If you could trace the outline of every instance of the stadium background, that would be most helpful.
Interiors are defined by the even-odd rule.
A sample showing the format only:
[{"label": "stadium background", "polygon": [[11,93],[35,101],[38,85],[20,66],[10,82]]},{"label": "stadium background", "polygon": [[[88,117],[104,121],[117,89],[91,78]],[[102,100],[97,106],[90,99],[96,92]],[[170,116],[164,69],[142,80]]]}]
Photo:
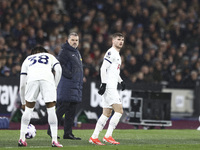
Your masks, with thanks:
[{"label": "stadium background", "polygon": [[[200,12],[199,4],[199,0],[100,0],[45,0],[41,1],[37,0],[2,0],[0,11],[0,65],[0,115],[10,117],[12,112],[16,107],[17,92],[18,88],[20,71],[22,62],[30,53],[31,48],[37,45],[43,45],[51,53],[56,56],[59,52],[61,45],[66,41],[67,35],[70,31],[74,31],[78,33],[80,37],[80,42],[79,49],[83,58],[84,72],[84,84],[95,82],[98,88],[100,82],[99,73],[99,68],[101,65],[103,56],[106,51],[111,45],[110,36],[115,32],[122,32],[125,36],[125,44],[121,52],[122,59],[121,76],[127,84],[129,89],[137,90],[160,91],[164,88],[175,89],[187,89],[193,92],[190,102],[192,106],[192,111],[188,113],[186,108],[181,111],[182,115],[176,116],[185,119],[197,118],[199,115],[199,86],[200,64],[199,54],[200,28],[199,16]],[[184,103],[185,99],[181,102]]]}]

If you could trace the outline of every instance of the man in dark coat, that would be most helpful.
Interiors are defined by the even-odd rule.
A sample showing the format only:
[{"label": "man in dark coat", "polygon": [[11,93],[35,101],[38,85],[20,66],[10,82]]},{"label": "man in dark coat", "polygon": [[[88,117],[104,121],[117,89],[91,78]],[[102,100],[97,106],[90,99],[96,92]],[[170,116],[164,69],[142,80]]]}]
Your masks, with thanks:
[{"label": "man in dark coat", "polygon": [[[77,105],[79,103],[82,101],[82,94],[83,76],[83,72],[82,59],[78,49],[77,49],[79,42],[79,37],[77,33],[73,32],[69,34],[67,42],[63,45],[61,50],[58,56],[58,60],[60,61],[61,66],[63,70],[60,82],[59,83],[57,89],[57,108],[56,112],[58,119],[59,123],[62,119],[62,117],[65,113],[64,126],[64,132],[63,139],[81,140],[81,138],[77,137],[75,137],[72,133],[72,127],[74,123],[75,114]],[[51,136],[50,130],[48,130],[47,134]]]}]

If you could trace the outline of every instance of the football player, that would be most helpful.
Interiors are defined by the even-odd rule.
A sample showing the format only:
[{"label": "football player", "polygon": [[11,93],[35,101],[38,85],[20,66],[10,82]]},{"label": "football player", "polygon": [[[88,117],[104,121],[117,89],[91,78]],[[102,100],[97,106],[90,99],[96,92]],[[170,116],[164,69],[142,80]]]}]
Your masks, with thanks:
[{"label": "football player", "polygon": [[104,142],[107,142],[113,144],[120,144],[120,143],[114,140],[112,136],[113,131],[116,127],[123,113],[122,103],[119,96],[117,89],[118,82],[119,83],[121,83],[122,89],[123,90],[125,89],[125,85],[123,81],[120,76],[121,57],[119,53],[124,43],[124,36],[120,33],[114,33],[112,37],[112,46],[106,53],[104,57],[103,63],[100,70],[101,72],[101,83],[102,81],[100,88],[98,92],[102,96],[102,100],[103,112],[96,124],[95,130],[94,131],[90,139],[89,138],[89,142],[98,145],[106,145],[102,143],[101,143],[98,138],[100,132],[101,132],[105,125],[108,119],[111,115],[112,114],[112,110],[114,110],[114,114],[111,119],[106,133],[103,139]]},{"label": "football player", "polygon": [[18,146],[27,146],[25,135],[27,131],[27,127],[30,121],[37,98],[40,92],[42,96],[42,97],[45,102],[47,108],[48,118],[48,122],[50,126],[52,135],[52,147],[63,147],[57,140],[57,134],[58,126],[57,119],[55,111],[56,98],[57,96],[56,92],[56,88],[60,80],[62,71],[61,67],[58,60],[52,55],[47,52],[47,50],[40,46],[36,46],[38,47],[33,48],[30,56],[27,57],[24,61],[22,65],[20,79],[20,95],[22,106],[25,110],[23,114],[21,119],[20,138],[18,144]]}]

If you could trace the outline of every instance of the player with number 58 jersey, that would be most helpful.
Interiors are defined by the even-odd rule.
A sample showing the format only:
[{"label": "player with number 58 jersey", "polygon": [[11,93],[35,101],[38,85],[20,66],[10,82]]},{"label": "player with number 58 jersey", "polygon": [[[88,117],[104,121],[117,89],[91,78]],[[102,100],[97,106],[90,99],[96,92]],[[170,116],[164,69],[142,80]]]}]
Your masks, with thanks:
[{"label": "player with number 58 jersey", "polygon": [[27,83],[31,82],[32,81],[41,80],[45,80],[52,83],[53,85],[57,86],[58,83],[55,83],[54,75],[53,75],[52,71],[57,64],[59,64],[59,61],[52,55],[48,53],[36,53],[38,54],[31,55],[26,58],[22,65],[21,72],[21,74],[26,74],[27,76]]},{"label": "player with number 58 jersey", "polygon": [[26,58],[23,63],[21,68],[20,83],[20,96],[22,105],[22,109],[26,110],[24,111],[21,119],[20,136],[18,143],[18,146],[23,147],[27,146],[27,144],[25,134],[27,133],[27,129],[29,122],[30,124],[31,114],[32,114],[39,94],[41,94],[42,98],[46,105],[48,117],[48,122],[50,126],[52,135],[52,147],[63,147],[63,145],[58,142],[57,139],[58,122],[55,110],[55,107],[57,99],[57,95],[56,88],[59,82],[61,77],[62,69],[59,63],[59,62],[53,55],[49,54],[47,50],[41,46],[36,46],[38,47],[33,48],[31,52],[31,55]]}]

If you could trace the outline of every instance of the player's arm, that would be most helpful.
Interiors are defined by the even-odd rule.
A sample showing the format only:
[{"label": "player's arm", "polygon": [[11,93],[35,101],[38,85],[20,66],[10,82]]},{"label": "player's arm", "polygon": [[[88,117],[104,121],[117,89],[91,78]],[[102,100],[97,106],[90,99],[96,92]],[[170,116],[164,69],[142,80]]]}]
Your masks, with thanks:
[{"label": "player's arm", "polygon": [[100,95],[103,95],[105,91],[106,87],[107,79],[107,72],[106,74],[107,68],[109,68],[111,64],[111,62],[107,59],[105,58],[101,67],[100,71],[101,81],[102,83],[98,92]]},{"label": "player's arm", "polygon": [[56,87],[57,87],[61,77],[62,71],[61,65],[60,65],[58,61],[54,66],[53,69],[55,72],[55,83]]},{"label": "player's arm", "polygon": [[101,82],[106,84],[107,82],[107,72],[106,74],[107,68],[109,68],[111,64],[111,62],[107,59],[105,58],[101,67],[100,72],[101,78]]},{"label": "player's arm", "polygon": [[20,80],[20,97],[22,105],[22,109],[24,107],[26,103],[25,100],[25,90],[27,78],[27,73],[25,64],[24,62],[21,69]]}]

